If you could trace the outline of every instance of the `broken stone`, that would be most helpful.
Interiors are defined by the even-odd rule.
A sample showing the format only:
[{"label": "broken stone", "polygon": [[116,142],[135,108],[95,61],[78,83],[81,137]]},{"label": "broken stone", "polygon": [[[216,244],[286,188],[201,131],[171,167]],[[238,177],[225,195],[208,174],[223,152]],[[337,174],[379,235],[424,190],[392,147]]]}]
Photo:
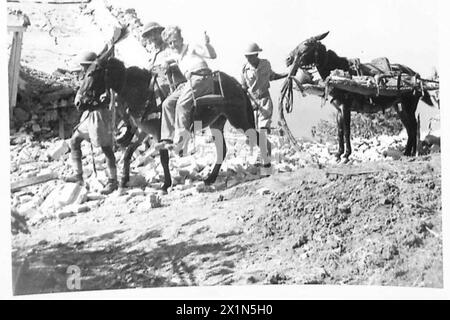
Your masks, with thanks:
[{"label": "broken stone", "polygon": [[86,188],[77,183],[67,183],[55,189],[47,198],[41,206],[41,211],[48,211],[56,210],[74,203],[81,204],[86,201],[87,197],[87,192]]},{"label": "broken stone", "polygon": [[176,167],[179,168],[184,168],[192,164],[193,163],[195,163],[195,159],[191,156],[186,156],[188,157],[184,157],[177,159],[176,163]]},{"label": "broken stone", "polygon": [[139,188],[135,188],[130,190],[126,193],[131,197],[142,196],[145,196],[145,191]]},{"label": "broken stone", "polygon": [[91,176],[87,182],[88,187],[89,185],[89,190],[92,192],[99,192],[104,188],[104,184],[101,183],[98,178],[96,178],[93,176]]},{"label": "broken stone", "polygon": [[179,191],[183,191],[194,187],[193,185],[189,185],[183,184],[185,185],[177,185],[174,189],[174,190]]},{"label": "broken stone", "polygon": [[82,213],[90,211],[90,207],[86,205],[80,205],[79,207],[78,205],[77,211],[78,213]]},{"label": "broken stone", "polygon": [[185,178],[179,175],[176,175],[172,177],[173,186],[179,185],[180,184],[184,184],[185,180]]},{"label": "broken stone", "polygon": [[147,181],[145,177],[141,175],[133,175],[135,176],[131,176],[129,181],[127,185],[130,188],[139,188],[144,189],[147,185]]},{"label": "broken stone", "polygon": [[235,186],[239,184],[241,182],[237,179],[230,179],[232,180],[228,180],[227,183],[227,187],[230,188]]},{"label": "broken stone", "polygon": [[302,237],[301,235],[295,244],[294,244],[292,248],[295,249],[299,248],[305,245],[308,241],[308,237],[306,235],[302,235]]},{"label": "broken stone", "polygon": [[49,157],[53,159],[54,160],[58,160],[65,154],[70,150],[69,146],[65,140],[60,140],[62,141],[57,142],[54,146],[49,149],[47,153]]},{"label": "broken stone", "polygon": [[338,206],[338,210],[343,213],[347,214],[351,213],[351,204],[349,203],[342,203],[344,204],[339,204]]},{"label": "broken stone", "polygon": [[213,187],[214,190],[217,191],[221,191],[226,189],[227,185],[228,184],[224,181],[222,182],[216,182]]},{"label": "broken stone", "polygon": [[69,209],[63,209],[63,210],[57,213],[56,216],[60,219],[64,219],[70,217],[75,216],[75,213],[73,212]]},{"label": "broken stone", "polygon": [[161,184],[160,182],[156,182],[154,183],[150,183],[148,186],[148,187],[153,189],[157,189],[161,188]]},{"label": "broken stone", "polygon": [[149,200],[151,208],[156,208],[161,207],[161,198],[158,194],[154,193],[151,193],[149,196]]},{"label": "broken stone", "polygon": [[136,167],[145,166],[147,166],[151,164],[155,164],[155,160],[153,155],[152,157],[152,154],[148,154],[148,155],[139,156],[138,159],[136,159],[135,163]]},{"label": "broken stone", "polygon": [[201,192],[205,191],[206,187],[205,183],[202,181],[200,182],[198,182],[194,184],[195,188],[197,192]]},{"label": "broken stone", "polygon": [[35,216],[40,216],[41,214],[41,213],[37,208],[36,204],[33,202],[29,202],[24,205],[19,207],[17,211],[19,214],[25,217],[27,218],[25,219],[30,219]]},{"label": "broken stone", "polygon": [[76,204],[68,206],[63,210],[68,212],[70,212],[69,211],[73,213],[82,213],[87,212],[91,210],[89,206],[85,204],[81,205],[74,205]]},{"label": "broken stone", "polygon": [[258,168],[252,165],[247,168],[247,172],[252,175],[257,175],[259,173],[258,170],[259,172]]},{"label": "broken stone", "polygon": [[32,131],[35,133],[37,133],[41,131],[40,125],[38,124],[33,124],[32,127]]},{"label": "broken stone", "polygon": [[30,114],[26,111],[19,107],[15,107],[13,110],[14,117],[19,121],[21,122],[25,122],[29,120],[30,120]]},{"label": "broken stone", "polygon": [[257,175],[251,175],[253,174],[249,175],[245,176],[245,177],[244,181],[246,182],[253,181],[259,179],[259,176]]},{"label": "broken stone", "polygon": [[88,193],[86,196],[86,200],[87,202],[92,201],[102,200],[106,198],[104,195],[97,193]]},{"label": "broken stone", "polygon": [[440,153],[441,151],[441,147],[438,145],[434,144],[430,149],[430,153]]},{"label": "broken stone", "polygon": [[288,278],[287,277],[287,276],[282,273],[277,271],[273,271],[267,276],[266,281],[270,284],[281,284],[285,283]]},{"label": "broken stone", "polygon": [[189,174],[190,172],[188,170],[184,169],[180,169],[178,172],[179,176],[186,178]]},{"label": "broken stone", "polygon": [[267,188],[262,188],[257,190],[257,194],[263,196],[261,195],[265,195],[270,194],[270,190]]}]

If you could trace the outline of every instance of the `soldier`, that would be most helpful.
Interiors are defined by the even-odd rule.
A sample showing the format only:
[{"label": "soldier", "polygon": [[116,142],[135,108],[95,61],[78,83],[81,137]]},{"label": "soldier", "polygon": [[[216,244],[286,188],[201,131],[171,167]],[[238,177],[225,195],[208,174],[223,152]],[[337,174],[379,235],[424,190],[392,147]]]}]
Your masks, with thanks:
[{"label": "soldier", "polygon": [[258,117],[257,121],[259,129],[266,129],[269,134],[273,110],[273,103],[269,91],[270,81],[276,80],[287,77],[287,73],[283,74],[279,74],[272,71],[270,62],[268,60],[259,58],[258,55],[262,50],[256,43],[250,43],[245,53],[247,61],[244,65],[242,71],[242,86],[250,96],[253,105],[258,111]]},{"label": "soldier", "polygon": [[[150,53],[149,65],[148,70],[152,72],[153,76],[149,84],[151,90],[155,92],[156,105],[161,107],[163,102],[167,97],[172,92],[182,83],[186,82],[185,78],[181,73],[178,68],[168,68],[165,63],[165,62],[172,53],[167,43],[163,41],[161,34],[165,28],[156,22],[150,22],[143,26],[143,30],[141,36],[143,45]],[[137,129],[131,122],[123,111],[121,115],[125,123],[126,131],[117,141],[120,145],[124,146],[128,145]]]},{"label": "soldier", "polygon": [[149,22],[144,26],[142,34],[142,38],[145,43],[144,43],[151,53],[151,57],[149,61],[149,70],[158,76],[158,85],[161,92],[157,95],[163,100],[168,96],[170,92],[172,79],[169,78],[167,72],[164,68],[164,62],[167,56],[168,52],[168,46],[163,40],[161,34],[164,29],[165,28],[156,22]]},{"label": "soldier", "polygon": [[[106,93],[96,106],[92,105],[84,107],[81,111],[83,112],[78,125],[75,129],[70,142],[72,163],[75,174],[64,179],[64,181],[83,184],[82,156],[81,147],[81,142],[84,140],[90,141],[95,147],[100,147],[106,156],[109,178],[105,188],[100,192],[106,195],[111,193],[118,188],[117,176],[116,161],[112,146],[113,146],[111,111],[109,109],[109,97]],[[80,75],[80,82],[84,77],[85,73],[89,67],[95,60],[98,56],[93,52],[86,52],[79,56],[79,63],[82,68]]]},{"label": "soldier", "polygon": [[208,94],[213,93],[213,80],[211,76],[211,72],[204,58],[212,59],[216,59],[216,53],[210,42],[208,35],[205,32],[203,45],[195,45],[185,44],[179,27],[174,26],[165,29],[162,35],[164,40],[172,51],[172,55],[166,61],[166,67],[170,69],[181,70],[182,75],[189,80],[189,84],[185,82],[177,85],[176,90],[163,102],[162,114],[161,143],[157,144],[154,148],[164,148],[169,147],[173,142],[175,147],[180,147],[180,142],[186,143],[182,137],[187,137],[191,124],[191,120],[190,113],[193,107],[194,102],[193,94],[197,97]]}]

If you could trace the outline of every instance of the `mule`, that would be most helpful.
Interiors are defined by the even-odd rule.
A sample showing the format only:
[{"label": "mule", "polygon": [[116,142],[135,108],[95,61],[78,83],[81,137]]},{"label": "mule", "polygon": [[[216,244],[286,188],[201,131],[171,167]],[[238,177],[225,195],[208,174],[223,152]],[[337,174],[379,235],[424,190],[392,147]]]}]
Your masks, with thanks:
[{"label": "mule", "polygon": [[[138,129],[137,134],[138,138],[136,142],[130,144],[127,148],[124,155],[124,166],[120,186],[124,188],[129,180],[129,171],[132,154],[147,136],[151,135],[156,141],[160,140],[161,118],[155,118],[149,119],[145,116],[162,110],[157,106],[154,89],[149,85],[154,74],[147,70],[136,67],[125,68],[123,61],[110,57],[102,57],[90,66],[77,94],[79,103],[85,103],[99,93],[113,89],[117,94],[117,100],[119,107],[119,113],[128,115]],[[270,142],[266,139],[260,139],[260,134],[255,128],[255,120],[252,105],[247,95],[237,80],[221,71],[219,79],[215,79],[215,89],[223,91],[223,98],[218,100],[216,95],[211,100],[198,98],[204,102],[194,107],[192,113],[192,121],[201,122],[201,129],[208,127],[217,133],[215,139],[217,158],[213,169],[204,181],[208,185],[213,184],[216,180],[227,151],[226,144],[223,133],[226,120],[235,128],[242,131],[248,136],[255,132],[256,142],[264,155],[270,156]],[[165,193],[172,184],[169,167],[169,154],[167,149],[160,149],[160,159],[164,172],[164,183],[161,188]]]},{"label": "mule", "polygon": [[[372,97],[370,99],[366,96],[334,88],[328,93],[332,98],[331,103],[337,110],[336,120],[338,129],[338,135],[339,147],[336,156],[338,162],[344,154],[344,162],[348,162],[351,151],[350,131],[351,111],[355,111],[361,113],[375,113],[389,108],[394,107],[402,123],[406,129],[408,137],[404,153],[407,157],[416,154],[417,142],[417,122],[415,114],[419,100],[421,99],[428,105],[433,106],[429,93],[425,90],[421,91],[416,90],[393,97],[382,96]],[[292,65],[294,75],[298,67],[305,70],[315,67],[323,81],[327,78],[333,70],[338,69],[348,72],[352,75],[357,75],[357,71],[352,66],[352,61],[344,57],[340,57],[333,50],[329,50],[320,42],[328,35],[329,32],[307,39],[298,45],[289,55],[286,60],[286,64],[288,67]],[[410,68],[400,64],[390,64],[392,73],[400,73],[420,77],[417,73]],[[364,75],[374,76],[382,71],[371,64],[361,64],[359,70]]]}]

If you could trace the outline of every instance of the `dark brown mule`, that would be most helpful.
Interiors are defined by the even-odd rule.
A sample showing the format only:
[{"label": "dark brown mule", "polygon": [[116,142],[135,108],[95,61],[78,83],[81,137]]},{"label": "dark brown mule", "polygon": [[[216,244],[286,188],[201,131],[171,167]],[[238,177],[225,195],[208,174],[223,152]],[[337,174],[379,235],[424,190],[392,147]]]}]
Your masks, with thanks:
[{"label": "dark brown mule", "polygon": [[[120,60],[113,58],[102,58],[91,65],[77,94],[80,101],[91,98],[93,92],[105,92],[112,88],[118,95],[119,112],[124,114],[126,110],[138,128],[138,140],[127,147],[124,157],[124,166],[121,183],[122,188],[129,180],[129,169],[131,157],[134,152],[147,135],[152,135],[158,142],[160,138],[161,119],[146,120],[145,114],[158,110],[153,89],[149,85],[153,75],[149,71],[135,67],[126,68]],[[207,185],[215,182],[227,150],[223,134],[224,126],[227,120],[237,129],[242,130],[245,134],[250,135],[254,132],[258,146],[260,141],[259,134],[255,129],[255,120],[251,103],[238,81],[224,73],[220,72],[221,83],[215,82],[216,90],[221,86],[225,99],[209,103],[204,101],[193,110],[192,120],[201,122],[203,128],[209,127],[222,135],[215,135],[215,143],[217,154],[217,159],[214,168],[205,181]],[[172,185],[169,167],[169,157],[167,149],[161,149],[160,158],[164,170],[165,180],[161,190],[166,191]],[[267,140],[267,145],[262,144],[262,152],[270,157],[270,145]]]},{"label": "dark brown mule", "polygon": [[[370,99],[366,96],[337,89],[334,89],[329,93],[332,98],[331,102],[337,110],[336,120],[337,120],[338,131],[339,149],[336,155],[338,162],[343,153],[345,162],[347,162],[351,153],[350,130],[351,110],[362,113],[373,112],[377,112],[391,107],[395,108],[403,124],[407,131],[408,138],[404,154],[408,156],[414,155],[416,151],[417,141],[417,122],[415,114],[419,100],[420,98],[431,107],[433,104],[427,91],[422,92],[416,91],[399,96],[393,97],[378,96]],[[322,79],[325,80],[333,70],[338,69],[348,72],[353,75],[356,75],[356,71],[351,67],[351,63],[346,57],[339,57],[333,50],[327,50],[325,46],[319,41],[325,38],[329,32],[306,40],[299,44],[289,55],[286,61],[288,67],[293,64],[293,68],[307,69],[311,67],[315,66]],[[403,73],[413,76],[418,74],[411,69],[403,65],[397,64],[391,64],[391,68],[393,72]],[[364,75],[374,75],[380,72],[370,64],[360,65]],[[344,141],[345,143],[345,154],[344,151]]]}]

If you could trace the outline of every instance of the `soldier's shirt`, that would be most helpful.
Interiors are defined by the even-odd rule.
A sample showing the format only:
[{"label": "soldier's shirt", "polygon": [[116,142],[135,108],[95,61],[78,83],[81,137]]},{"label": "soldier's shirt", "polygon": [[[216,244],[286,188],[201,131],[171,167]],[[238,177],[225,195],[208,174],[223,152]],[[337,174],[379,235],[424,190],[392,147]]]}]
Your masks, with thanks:
[{"label": "soldier's shirt", "polygon": [[[153,48],[151,53],[151,57],[149,60],[149,70],[153,73],[157,75],[157,80],[159,87],[162,91],[156,90],[157,98],[161,101],[157,101],[158,104],[160,104],[170,92],[170,84],[173,79],[169,79],[169,76],[166,69],[164,65],[167,58],[170,54],[170,50],[166,44],[160,48]],[[170,76],[173,78],[173,75]]]},{"label": "soldier's shirt", "polygon": [[258,66],[255,69],[251,64],[247,62],[244,66],[242,72],[242,81],[243,85],[247,87],[249,92],[256,98],[261,98],[269,95],[270,82],[273,72],[269,61],[265,59],[260,59]]},{"label": "soldier's shirt", "polygon": [[188,44],[184,44],[182,49],[180,53],[172,51],[172,55],[168,58],[176,62],[181,72],[185,77],[189,75],[190,72],[194,72],[204,68],[209,68],[205,59],[206,57],[202,55],[197,52],[194,46]]}]

